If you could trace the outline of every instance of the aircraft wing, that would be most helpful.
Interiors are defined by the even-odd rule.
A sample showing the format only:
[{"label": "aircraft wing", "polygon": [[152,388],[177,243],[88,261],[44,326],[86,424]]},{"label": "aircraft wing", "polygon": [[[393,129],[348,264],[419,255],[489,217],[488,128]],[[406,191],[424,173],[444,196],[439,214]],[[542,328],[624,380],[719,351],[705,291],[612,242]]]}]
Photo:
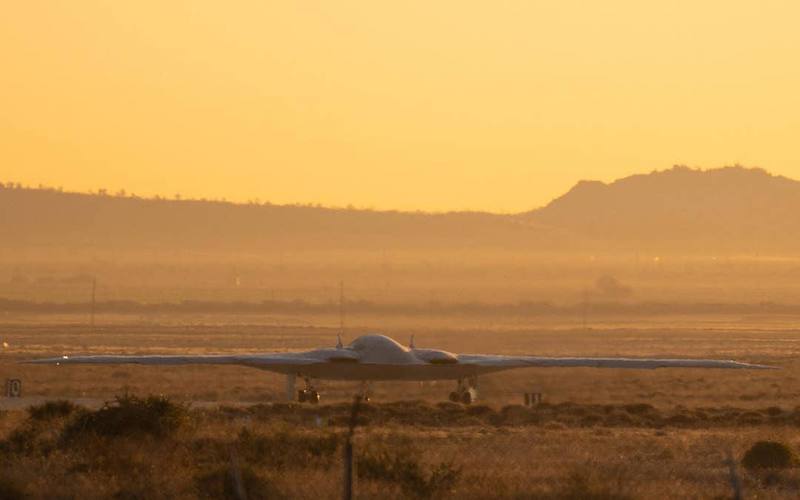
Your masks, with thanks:
[{"label": "aircraft wing", "polygon": [[313,356],[307,356],[308,353],[275,353],[273,354],[215,355],[110,355],[66,356],[26,361],[30,364],[53,364],[57,365],[78,364],[130,364],[153,365],[189,365],[193,364],[220,365],[238,365],[276,371],[282,371],[293,367],[320,363],[326,361]]},{"label": "aircraft wing", "polygon": [[459,364],[468,364],[486,368],[490,370],[498,370],[528,367],[582,367],[605,368],[640,369],[673,368],[706,368],[729,369],[775,369],[770,366],[745,363],[731,360],[685,359],[665,359],[593,357],[553,357],[464,354],[458,356]]}]

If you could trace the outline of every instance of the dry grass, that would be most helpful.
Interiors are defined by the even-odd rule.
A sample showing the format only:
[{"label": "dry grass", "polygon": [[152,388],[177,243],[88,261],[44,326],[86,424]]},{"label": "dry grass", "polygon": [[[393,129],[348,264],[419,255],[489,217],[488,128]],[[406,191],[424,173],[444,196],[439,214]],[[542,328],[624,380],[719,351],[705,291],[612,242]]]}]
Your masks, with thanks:
[{"label": "dry grass", "polygon": [[[380,331],[404,342],[414,333],[418,347],[437,347],[457,352],[523,353],[560,356],[585,355],[725,358],[776,365],[783,369],[775,371],[678,370],[635,371],[584,369],[527,369],[496,374],[480,379],[482,401],[495,407],[521,403],[523,392],[542,392],[549,403],[616,404],[645,403],[661,408],[678,406],[731,406],[760,409],[774,406],[793,408],[800,397],[800,342],[797,331],[762,322],[761,329],[745,328],[730,322],[707,328],[662,328],[653,325],[643,328],[616,324],[587,331],[564,327],[480,324],[452,319],[443,326],[429,325],[425,319],[403,322],[396,318],[352,318],[369,324],[351,327],[346,336],[352,338],[361,333]],[[93,332],[84,326],[62,322],[47,324],[40,317],[36,323],[0,326],[0,337],[10,344],[0,365],[0,378],[22,378],[26,396],[108,399],[127,390],[140,394],[164,394],[188,401],[279,402],[284,396],[284,379],[279,375],[242,367],[38,366],[17,364],[13,361],[70,353],[156,353],[263,352],[302,349],[335,344],[337,331],[321,320],[318,326],[276,326],[259,324],[259,318],[216,318],[194,318],[201,324],[186,324],[186,318],[166,318],[156,323],[115,323],[105,321]],[[443,401],[452,388],[450,383],[383,383],[375,385],[375,400],[418,399],[433,402]],[[354,384],[322,382],[324,401],[348,401]]]},{"label": "dry grass", "polygon": [[[739,459],[754,442],[766,440],[782,441],[796,451],[800,445],[795,426],[782,425],[753,427],[686,429],[667,427],[660,429],[624,427],[549,425],[477,425],[460,426],[373,422],[356,432],[356,454],[364,469],[358,474],[358,498],[394,498],[427,496],[459,498],[723,498],[731,495],[725,456],[729,449]],[[113,436],[86,428],[76,432],[74,423],[84,415],[100,414],[78,410],[66,415],[56,411],[48,419],[15,414],[13,430],[3,435],[1,488],[36,498],[51,497],[56,487],[62,497],[103,498],[235,498],[232,471],[238,471],[249,498],[338,498],[341,486],[341,449],[345,428],[314,418],[314,412],[269,411],[258,407],[249,409],[192,410],[185,421],[163,433],[151,433],[151,426],[138,426]],[[800,494],[800,469],[746,469],[738,470],[746,493],[759,498],[786,498]],[[415,407],[419,422],[427,422],[431,407]],[[19,431],[27,435],[29,446],[17,447]],[[348,409],[319,407],[318,415]]]},{"label": "dry grass", "polygon": [[[713,327],[660,327],[661,319],[643,326],[611,322],[587,332],[568,324],[481,324],[459,319],[350,318],[349,336],[379,330],[403,341],[413,332],[420,347],[439,347],[455,351],[541,354],[722,357],[778,365],[783,370],[767,371],[531,369],[497,374],[480,380],[483,399],[471,408],[441,403],[451,389],[450,384],[376,383],[374,403],[365,407],[356,440],[357,453],[390,448],[403,472],[359,478],[358,498],[400,498],[412,494],[401,478],[415,474],[427,482],[441,466],[459,471],[454,481],[435,494],[455,498],[728,498],[731,493],[725,459],[729,449],[738,460],[757,441],[780,441],[800,452],[798,397],[800,393],[797,332],[780,321],[760,321],[760,328],[729,320],[710,323]],[[51,399],[84,398],[93,409],[119,394],[165,394],[179,401],[207,401],[189,411],[190,418],[167,436],[97,436],[65,441],[63,432],[87,412],[58,404],[29,413],[4,398],[0,434],[7,444],[1,456],[0,495],[10,498],[16,493],[45,499],[56,489],[66,498],[233,498],[231,463],[237,463],[249,498],[337,498],[341,489],[341,441],[353,384],[322,383],[324,405],[317,408],[280,404],[283,394],[283,377],[265,372],[237,367],[37,366],[17,364],[17,360],[65,353],[246,352],[300,349],[335,343],[334,318],[306,319],[306,325],[279,326],[259,318],[165,317],[133,321],[128,318],[101,318],[96,332],[78,324],[79,318],[33,318],[0,326],[0,336],[10,344],[0,365],[0,378],[22,378],[25,404]],[[746,495],[766,499],[800,495],[800,470],[752,470],[739,469]],[[545,404],[531,410],[520,406],[522,391],[544,392]]]}]

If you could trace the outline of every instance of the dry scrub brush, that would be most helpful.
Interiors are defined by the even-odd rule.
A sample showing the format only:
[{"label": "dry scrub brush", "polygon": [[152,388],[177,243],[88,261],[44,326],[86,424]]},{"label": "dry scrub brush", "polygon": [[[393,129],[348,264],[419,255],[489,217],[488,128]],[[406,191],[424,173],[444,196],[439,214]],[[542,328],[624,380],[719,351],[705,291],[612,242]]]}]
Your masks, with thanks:
[{"label": "dry scrub brush", "polygon": [[[647,498],[671,496],[710,497],[730,495],[722,451],[731,446],[741,458],[752,443],[768,440],[782,442],[792,455],[798,447],[795,426],[741,426],[739,417],[726,417],[731,425],[712,426],[713,409],[680,409],[677,413],[693,419],[689,429],[666,425],[655,428],[641,424],[660,412],[646,405],[613,406],[553,405],[533,410],[513,407],[497,410],[482,406],[432,405],[411,402],[364,406],[363,425],[356,437],[357,494],[361,498],[478,498],[495,497],[543,499],[570,498],[609,499]],[[64,498],[235,498],[243,489],[249,498],[337,498],[341,491],[341,453],[345,427],[339,417],[348,409],[337,405],[314,408],[284,405],[194,410],[166,398],[124,396],[94,412],[67,402],[52,402],[30,408],[25,415],[4,416],[15,421],[0,442],[0,498],[47,498],[55,491]],[[786,469],[771,463],[754,471],[740,469],[745,491],[768,499],[800,494],[800,475],[792,460]],[[794,412],[771,409],[758,414],[783,416]]]}]

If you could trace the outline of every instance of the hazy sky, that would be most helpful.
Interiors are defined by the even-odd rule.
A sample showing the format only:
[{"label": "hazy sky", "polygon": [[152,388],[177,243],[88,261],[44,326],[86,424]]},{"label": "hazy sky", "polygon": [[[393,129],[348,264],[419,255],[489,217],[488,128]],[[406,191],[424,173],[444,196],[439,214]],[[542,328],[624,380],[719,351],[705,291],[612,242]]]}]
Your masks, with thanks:
[{"label": "hazy sky", "polygon": [[125,189],[135,193],[229,198],[431,210],[476,208],[512,212],[542,205],[583,178],[606,180],[676,164],[711,167],[737,162],[800,178],[800,1],[734,0],[649,2],[640,0],[458,1],[193,0],[189,1],[27,0],[2,2],[0,21],[0,180],[59,186],[72,190]]}]

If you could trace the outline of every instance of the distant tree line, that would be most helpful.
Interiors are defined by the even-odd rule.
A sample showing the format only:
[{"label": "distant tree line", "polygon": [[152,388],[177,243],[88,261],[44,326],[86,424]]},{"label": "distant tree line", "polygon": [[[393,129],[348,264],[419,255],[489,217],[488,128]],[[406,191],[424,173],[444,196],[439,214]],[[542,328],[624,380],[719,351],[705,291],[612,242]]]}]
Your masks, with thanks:
[{"label": "distant tree line", "polygon": [[[259,197],[249,199],[244,202],[231,202],[224,197],[216,198],[198,197],[200,198],[186,197],[179,193],[175,193],[172,197],[156,194],[148,198],[122,189],[112,192],[105,188],[100,188],[86,192],[64,191],[62,186],[52,187],[40,184],[36,187],[31,187],[15,181],[4,182],[0,181],[0,189],[53,192],[109,198],[121,198],[157,201],[180,201],[200,203],[210,203],[249,206],[262,206],[267,207],[278,206],[304,208],[324,209],[342,212],[373,212],[402,213],[398,210],[378,210],[373,207],[356,206],[349,204],[343,207],[339,206],[328,206],[320,203],[308,202],[304,203],[299,202],[280,204],[275,204],[267,200],[263,201]],[[415,210],[414,213],[421,214],[431,213],[423,210]]]}]

